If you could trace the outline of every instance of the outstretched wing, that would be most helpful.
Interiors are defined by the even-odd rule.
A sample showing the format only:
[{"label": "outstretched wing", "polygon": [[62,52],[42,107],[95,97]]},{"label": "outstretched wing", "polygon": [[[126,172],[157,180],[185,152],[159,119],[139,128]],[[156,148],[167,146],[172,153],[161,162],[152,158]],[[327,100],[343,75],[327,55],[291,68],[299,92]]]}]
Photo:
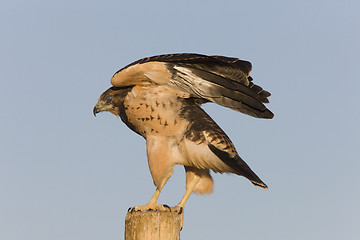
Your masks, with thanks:
[{"label": "outstretched wing", "polygon": [[153,84],[164,85],[177,90],[182,97],[192,97],[202,99],[216,103],[254,117],[263,118],[273,118],[273,113],[265,107],[264,103],[269,103],[268,98],[271,94],[252,82],[252,78],[249,75],[252,67],[250,62],[238,59],[221,56],[209,56],[197,54],[172,54],[155,56],[138,60],[117,71],[112,78],[111,83],[115,86],[125,86],[149,84]]}]

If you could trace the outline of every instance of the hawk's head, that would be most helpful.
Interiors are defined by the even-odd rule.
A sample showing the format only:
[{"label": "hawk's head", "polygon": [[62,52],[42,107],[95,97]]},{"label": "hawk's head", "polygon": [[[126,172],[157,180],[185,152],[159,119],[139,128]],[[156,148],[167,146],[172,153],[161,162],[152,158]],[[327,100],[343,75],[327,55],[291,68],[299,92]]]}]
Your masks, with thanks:
[{"label": "hawk's head", "polygon": [[99,99],[93,110],[93,113],[95,117],[97,113],[104,111],[108,111],[118,116],[120,115],[120,108],[122,107],[125,97],[129,91],[131,91],[132,87],[133,86],[129,87],[112,87],[107,90],[103,93],[102,94]]}]

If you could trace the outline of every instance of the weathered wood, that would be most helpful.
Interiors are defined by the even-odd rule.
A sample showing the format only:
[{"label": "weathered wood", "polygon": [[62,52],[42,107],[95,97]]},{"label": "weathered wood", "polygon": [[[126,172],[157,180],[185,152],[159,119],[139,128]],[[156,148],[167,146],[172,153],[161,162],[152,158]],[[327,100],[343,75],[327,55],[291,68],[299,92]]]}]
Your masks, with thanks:
[{"label": "weathered wood", "polygon": [[176,212],[146,211],[148,212],[128,212],[125,219],[125,240],[180,240],[181,220],[181,215]]}]

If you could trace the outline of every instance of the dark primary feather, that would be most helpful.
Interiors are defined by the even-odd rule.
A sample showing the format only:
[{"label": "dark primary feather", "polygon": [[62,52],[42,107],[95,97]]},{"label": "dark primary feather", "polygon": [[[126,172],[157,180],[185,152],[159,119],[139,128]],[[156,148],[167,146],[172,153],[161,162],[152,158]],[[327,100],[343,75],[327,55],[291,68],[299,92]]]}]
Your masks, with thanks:
[{"label": "dark primary feather", "polygon": [[229,166],[235,170],[237,174],[238,174],[245,177],[251,181],[254,185],[259,186],[263,188],[268,188],[266,184],[255,174],[243,159],[238,155],[232,156],[228,153],[219,149],[215,146],[211,144],[207,144],[212,152],[224,162]]}]

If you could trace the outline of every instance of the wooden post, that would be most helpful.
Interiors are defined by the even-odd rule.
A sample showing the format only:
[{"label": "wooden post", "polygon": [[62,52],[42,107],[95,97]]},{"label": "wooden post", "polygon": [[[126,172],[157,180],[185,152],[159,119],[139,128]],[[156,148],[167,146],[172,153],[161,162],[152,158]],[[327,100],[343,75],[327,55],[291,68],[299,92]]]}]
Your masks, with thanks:
[{"label": "wooden post", "polygon": [[128,212],[125,219],[125,240],[180,240],[180,232],[181,228],[180,224],[181,220],[181,215],[176,212],[170,212],[152,211],[142,212]]}]

